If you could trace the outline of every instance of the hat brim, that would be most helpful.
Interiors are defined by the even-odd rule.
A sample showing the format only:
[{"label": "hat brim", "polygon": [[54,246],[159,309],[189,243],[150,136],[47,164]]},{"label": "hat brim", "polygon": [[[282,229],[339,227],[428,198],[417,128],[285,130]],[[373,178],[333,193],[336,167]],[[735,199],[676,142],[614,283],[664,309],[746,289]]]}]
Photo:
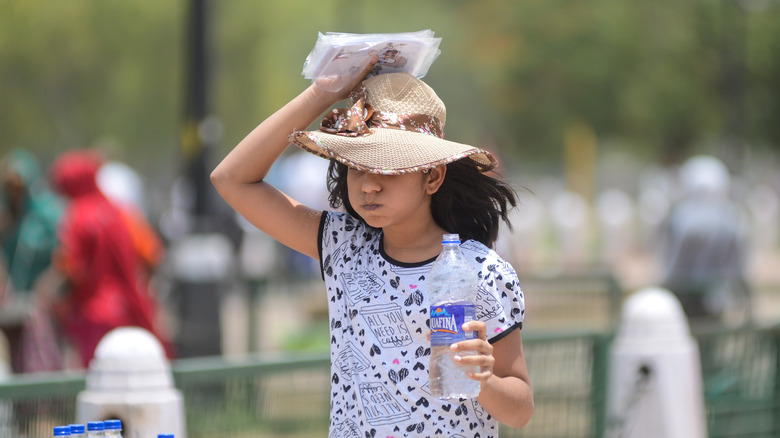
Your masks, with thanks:
[{"label": "hat brim", "polygon": [[304,150],[327,159],[334,159],[352,168],[370,173],[390,175],[416,172],[443,165],[468,157],[476,163],[483,173],[497,166],[497,161],[491,153],[485,150],[468,145],[450,141],[426,134],[395,129],[373,128],[370,133],[353,137],[327,133],[320,131],[297,131],[289,136],[289,141]]}]

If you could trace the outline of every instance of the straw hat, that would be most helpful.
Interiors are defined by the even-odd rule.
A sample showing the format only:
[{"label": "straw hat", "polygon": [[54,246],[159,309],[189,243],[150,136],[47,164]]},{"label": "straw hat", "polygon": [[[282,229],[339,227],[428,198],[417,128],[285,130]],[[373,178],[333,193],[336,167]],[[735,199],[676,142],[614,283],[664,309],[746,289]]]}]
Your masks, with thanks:
[{"label": "straw hat", "polygon": [[408,73],[390,73],[375,76],[366,80],[349,95],[349,108],[334,109],[321,121],[320,131],[296,131],[288,137],[290,141],[304,150],[328,159],[332,158],[358,170],[380,174],[398,174],[416,172],[452,162],[467,157],[477,163],[483,172],[492,169],[498,163],[491,153],[482,149],[444,139],[443,129],[446,119],[445,106],[431,87]]}]

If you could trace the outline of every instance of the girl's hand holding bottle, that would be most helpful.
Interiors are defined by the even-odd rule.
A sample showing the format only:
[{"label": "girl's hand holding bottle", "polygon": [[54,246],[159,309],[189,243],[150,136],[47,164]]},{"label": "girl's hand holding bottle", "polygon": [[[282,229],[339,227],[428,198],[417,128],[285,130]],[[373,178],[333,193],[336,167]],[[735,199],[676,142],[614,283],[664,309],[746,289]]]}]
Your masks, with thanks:
[{"label": "girl's hand holding bottle", "polygon": [[[495,359],[493,355],[493,347],[486,339],[486,324],[482,321],[474,320],[463,324],[463,331],[474,331],[478,335],[473,339],[459,342],[451,345],[451,350],[456,353],[454,360],[464,365],[479,366],[481,371],[480,373],[467,373],[468,377],[483,382],[487,380],[493,373],[493,367],[495,363]],[[475,351],[479,354],[473,355],[456,355],[460,351]]]}]

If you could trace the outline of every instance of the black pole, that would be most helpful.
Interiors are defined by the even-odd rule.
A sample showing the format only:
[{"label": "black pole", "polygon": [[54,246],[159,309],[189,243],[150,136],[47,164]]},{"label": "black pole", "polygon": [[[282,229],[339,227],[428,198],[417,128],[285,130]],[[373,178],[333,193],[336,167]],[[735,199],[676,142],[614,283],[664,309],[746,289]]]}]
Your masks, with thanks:
[{"label": "black pole", "polygon": [[202,133],[201,127],[209,112],[209,104],[208,93],[209,84],[207,36],[208,32],[207,8],[206,0],[190,0],[188,13],[186,42],[187,46],[187,57],[185,65],[185,99],[184,122],[182,132],[182,152],[185,163],[185,171],[193,186],[195,202],[192,213],[196,218],[201,218],[210,212],[207,193],[209,180],[207,166],[208,152],[211,145],[207,144]]},{"label": "black pole", "polygon": [[[744,149],[747,135],[747,104],[746,100],[748,80],[748,73],[745,59],[747,32],[747,12],[739,1],[725,1],[723,5],[723,15],[724,29],[722,34],[721,89],[723,98],[724,118],[724,135],[731,147],[730,153],[737,154]],[[740,159],[739,155],[732,158]]]},{"label": "black pole", "polygon": [[[207,0],[190,0],[186,20],[184,79],[185,83],[183,124],[182,128],[181,149],[185,176],[193,197],[193,204],[187,213],[191,216],[193,226],[188,231],[189,237],[216,231],[215,226],[209,218],[217,208],[211,204],[208,156],[216,141],[208,132],[209,102],[208,40]],[[180,274],[176,281],[174,294],[178,316],[178,331],[175,342],[178,357],[183,358],[221,355],[221,327],[219,313],[221,306],[220,292],[224,287],[224,278],[201,278]],[[196,237],[188,243],[196,250],[208,251],[210,249],[193,244],[198,241]]]}]

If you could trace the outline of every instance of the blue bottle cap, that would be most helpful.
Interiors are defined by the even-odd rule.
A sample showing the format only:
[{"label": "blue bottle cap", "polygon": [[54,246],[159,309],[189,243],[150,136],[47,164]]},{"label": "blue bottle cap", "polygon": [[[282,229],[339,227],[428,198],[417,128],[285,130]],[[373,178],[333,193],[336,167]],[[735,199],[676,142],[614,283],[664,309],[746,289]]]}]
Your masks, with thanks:
[{"label": "blue bottle cap", "polygon": [[174,434],[159,434],[158,433],[157,438],[174,438]]},{"label": "blue bottle cap", "polygon": [[87,425],[87,430],[90,431],[102,431],[105,429],[104,422],[100,421],[96,421],[94,422],[88,422]]},{"label": "blue bottle cap", "polygon": [[71,434],[79,434],[77,433],[83,434],[85,431],[85,426],[82,424],[71,424],[70,427],[69,425]]},{"label": "blue bottle cap", "polygon": [[70,436],[70,426],[57,426],[53,428],[53,435],[56,436]]},{"label": "blue bottle cap", "polygon": [[444,234],[442,240],[442,244],[458,244],[460,243],[460,239],[458,234]]},{"label": "blue bottle cap", "polygon": [[105,420],[104,423],[104,430],[122,430],[122,427],[121,420],[115,419],[111,419],[113,420]]}]

